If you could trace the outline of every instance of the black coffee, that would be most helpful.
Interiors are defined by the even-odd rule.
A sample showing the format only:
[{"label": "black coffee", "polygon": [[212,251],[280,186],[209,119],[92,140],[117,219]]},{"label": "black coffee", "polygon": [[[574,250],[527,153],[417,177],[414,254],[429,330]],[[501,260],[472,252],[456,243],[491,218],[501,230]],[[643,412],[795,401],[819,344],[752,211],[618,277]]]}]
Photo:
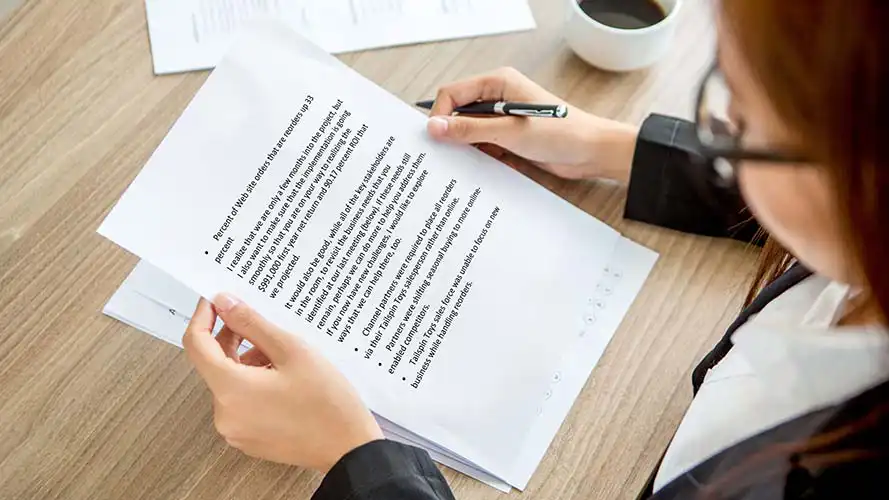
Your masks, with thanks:
[{"label": "black coffee", "polygon": [[591,18],[605,25],[621,29],[637,29],[649,27],[665,19],[666,15],[662,6],[655,0],[581,0],[579,5],[585,14]]}]

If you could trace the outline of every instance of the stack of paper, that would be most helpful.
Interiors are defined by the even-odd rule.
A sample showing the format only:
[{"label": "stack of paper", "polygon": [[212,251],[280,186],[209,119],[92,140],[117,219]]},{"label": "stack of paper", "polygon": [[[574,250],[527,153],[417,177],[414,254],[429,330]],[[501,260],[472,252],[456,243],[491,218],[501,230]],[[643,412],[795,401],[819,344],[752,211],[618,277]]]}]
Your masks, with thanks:
[{"label": "stack of paper", "polygon": [[506,166],[472,148],[439,144],[425,135],[426,118],[281,24],[259,23],[249,30],[212,74],[98,231],[174,279],[141,265],[109,305],[108,313],[176,344],[197,294],[210,298],[223,291],[235,294],[271,320],[315,346],[345,374],[380,420],[390,437],[423,446],[439,461],[496,486],[524,488],[655,261],[655,255]]},{"label": "stack of paper", "polygon": [[[547,391],[541,400],[541,417],[554,420],[549,429],[557,429],[568,410],[604,351],[629,307],[642,286],[656,259],[654,253],[626,239],[621,239],[616,249],[613,261],[603,273],[602,279],[592,287],[589,311],[578,329],[578,346],[572,359],[566,359],[563,372],[554,375],[554,388]],[[200,296],[153,266],[142,260],[105,306],[105,314],[182,349],[182,336]],[[375,414],[387,438],[423,448],[438,462],[505,492],[511,489],[509,484],[446,450]],[[545,434],[540,439],[548,442],[553,438]],[[249,350],[250,344],[245,342],[241,351]],[[531,463],[529,467],[536,467],[536,463]]]},{"label": "stack of paper", "polygon": [[229,47],[234,36],[247,21],[256,16],[274,16],[332,54],[382,47],[503,33],[533,29],[536,23],[526,0],[207,0],[145,0],[155,73],[160,74],[210,68],[215,66]]}]

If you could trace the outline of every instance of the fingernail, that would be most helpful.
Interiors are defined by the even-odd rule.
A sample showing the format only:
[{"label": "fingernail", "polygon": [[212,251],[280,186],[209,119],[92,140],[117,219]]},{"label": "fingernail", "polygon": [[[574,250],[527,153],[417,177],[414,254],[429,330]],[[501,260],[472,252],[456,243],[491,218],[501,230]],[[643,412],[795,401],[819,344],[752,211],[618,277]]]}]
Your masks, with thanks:
[{"label": "fingernail", "polygon": [[220,293],[222,294],[217,295],[214,301],[214,305],[218,312],[227,312],[237,306],[241,301],[233,296],[225,293]]},{"label": "fingernail", "polygon": [[428,131],[431,135],[438,136],[442,136],[446,135],[449,126],[449,122],[446,118],[438,116],[430,118],[428,122]]}]

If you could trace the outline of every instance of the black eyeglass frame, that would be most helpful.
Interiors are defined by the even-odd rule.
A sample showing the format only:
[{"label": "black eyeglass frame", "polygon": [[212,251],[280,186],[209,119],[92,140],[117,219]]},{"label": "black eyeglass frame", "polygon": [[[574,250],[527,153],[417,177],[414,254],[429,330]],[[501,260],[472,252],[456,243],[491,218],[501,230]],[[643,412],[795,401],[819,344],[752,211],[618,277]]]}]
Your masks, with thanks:
[{"label": "black eyeglass frame", "polygon": [[719,70],[719,62],[714,62],[703,76],[699,86],[694,113],[695,119],[696,137],[700,146],[700,152],[706,160],[713,161],[720,158],[731,161],[743,161],[785,163],[806,163],[810,162],[805,156],[769,150],[736,146],[720,146],[708,144],[702,139],[703,129],[703,107],[707,84]]}]

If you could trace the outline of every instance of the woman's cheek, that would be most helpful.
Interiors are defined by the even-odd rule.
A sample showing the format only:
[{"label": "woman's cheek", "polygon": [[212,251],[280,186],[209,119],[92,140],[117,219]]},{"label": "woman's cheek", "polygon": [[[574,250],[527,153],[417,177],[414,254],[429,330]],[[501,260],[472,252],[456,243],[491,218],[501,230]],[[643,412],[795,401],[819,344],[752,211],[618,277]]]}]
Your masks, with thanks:
[{"label": "woman's cheek", "polygon": [[828,182],[815,167],[805,165],[779,165],[757,164],[740,167],[738,174],[740,188],[748,207],[766,231],[784,247],[811,269],[816,272],[837,280],[848,282],[850,274],[846,260],[838,216]]},{"label": "woman's cheek", "polygon": [[808,210],[809,201],[799,190],[799,186],[795,184],[792,173],[785,167],[759,164],[742,166],[738,174],[741,191],[752,213],[767,232],[795,255],[807,254],[806,241],[817,228],[813,228]]},{"label": "woman's cheek", "polygon": [[749,209],[765,229],[776,238],[784,240],[788,235],[784,227],[793,212],[792,204],[788,202],[790,188],[786,179],[782,179],[779,167],[757,163],[744,162],[740,165],[737,172],[740,191]]}]

